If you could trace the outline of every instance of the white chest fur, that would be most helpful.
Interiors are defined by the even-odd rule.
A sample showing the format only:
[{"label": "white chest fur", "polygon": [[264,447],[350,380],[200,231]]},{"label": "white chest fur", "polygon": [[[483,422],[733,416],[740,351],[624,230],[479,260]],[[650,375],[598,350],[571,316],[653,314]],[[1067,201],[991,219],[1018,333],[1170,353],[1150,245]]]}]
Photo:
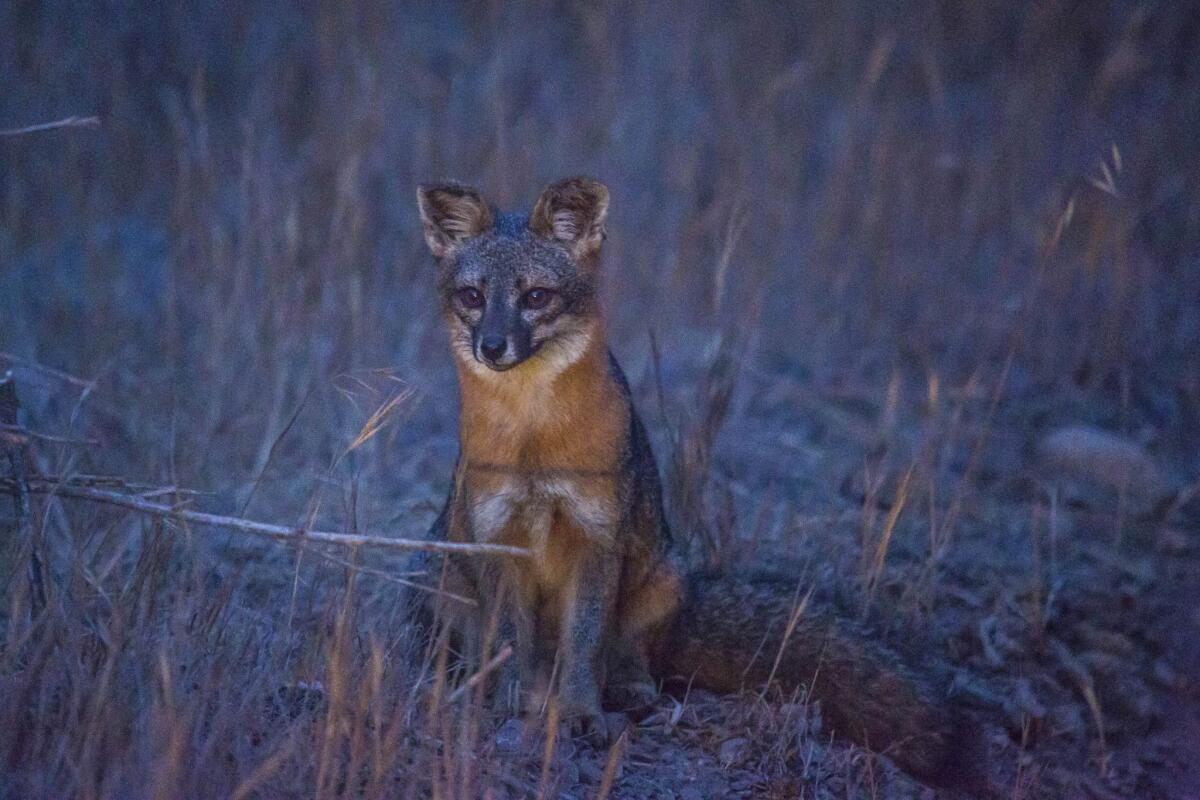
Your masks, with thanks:
[{"label": "white chest fur", "polygon": [[535,551],[544,547],[551,532],[555,514],[590,538],[602,540],[612,538],[617,521],[613,512],[616,505],[594,487],[586,487],[573,480],[561,478],[526,478],[508,480],[499,485],[473,492],[468,503],[474,540],[482,542],[493,541],[501,537],[513,526],[521,526],[531,546]]}]

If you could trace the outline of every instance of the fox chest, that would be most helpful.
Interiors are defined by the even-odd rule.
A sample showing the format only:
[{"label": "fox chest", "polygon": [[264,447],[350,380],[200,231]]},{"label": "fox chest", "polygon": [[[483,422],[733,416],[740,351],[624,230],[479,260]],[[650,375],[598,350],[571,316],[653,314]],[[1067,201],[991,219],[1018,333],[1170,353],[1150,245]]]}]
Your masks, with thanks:
[{"label": "fox chest", "polygon": [[560,478],[534,479],[513,479],[479,481],[468,493],[467,514],[473,540],[480,542],[510,543],[530,548],[536,560],[556,559],[564,545],[582,540],[602,543],[611,540],[615,532],[618,516],[616,496],[610,481],[578,481]]}]

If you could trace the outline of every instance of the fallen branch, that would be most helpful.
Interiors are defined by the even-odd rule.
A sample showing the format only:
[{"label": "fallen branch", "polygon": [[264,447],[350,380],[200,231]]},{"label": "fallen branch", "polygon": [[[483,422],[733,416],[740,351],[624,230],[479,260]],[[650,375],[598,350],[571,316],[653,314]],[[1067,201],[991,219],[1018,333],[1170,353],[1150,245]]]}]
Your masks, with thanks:
[{"label": "fallen branch", "polygon": [[[449,553],[464,555],[498,555],[523,558],[532,555],[528,549],[509,545],[418,540],[322,531],[308,530],[185,509],[179,509],[115,492],[67,484],[47,484],[39,482],[28,486],[28,491],[97,502],[160,517],[182,520],[201,525],[234,530],[281,541],[294,541],[303,543],[336,545],[346,547],[376,547],[384,549]],[[18,487],[13,480],[0,479],[0,487],[11,493],[18,493]]]},{"label": "fallen branch", "polygon": [[16,136],[61,128],[76,127],[89,127],[98,128],[101,124],[100,118],[96,116],[72,116],[49,122],[36,124],[19,128],[0,130],[0,136]]},{"label": "fallen branch", "polygon": [[68,476],[52,474],[30,475],[27,480],[32,485],[51,487],[69,484],[74,487],[106,488],[145,499],[166,494],[185,496],[203,496],[215,494],[210,492],[174,486],[165,486],[133,482],[114,476],[72,473]]},{"label": "fallen branch", "polygon": [[0,351],[0,359],[28,370],[44,374],[80,388],[89,391],[95,386],[95,381],[88,381],[57,369],[43,365],[33,361],[8,352]]},{"label": "fallen branch", "polygon": [[16,424],[0,423],[0,438],[14,444],[27,444],[30,439],[60,444],[93,446],[97,444],[94,440],[76,439],[37,432]]}]

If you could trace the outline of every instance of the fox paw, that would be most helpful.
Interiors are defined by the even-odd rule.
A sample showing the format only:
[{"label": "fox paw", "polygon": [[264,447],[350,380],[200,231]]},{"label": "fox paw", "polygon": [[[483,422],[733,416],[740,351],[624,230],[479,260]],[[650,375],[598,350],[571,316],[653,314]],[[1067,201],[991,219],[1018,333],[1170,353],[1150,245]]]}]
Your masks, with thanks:
[{"label": "fox paw", "polygon": [[615,684],[611,684],[604,690],[604,699],[606,707],[629,713],[635,713],[653,706],[657,700],[659,694],[657,686],[652,680],[631,680]]},{"label": "fox paw", "polygon": [[563,732],[571,738],[581,740],[596,748],[603,748],[610,745],[626,727],[627,719],[623,714],[594,711],[574,714],[564,719],[561,725]]}]

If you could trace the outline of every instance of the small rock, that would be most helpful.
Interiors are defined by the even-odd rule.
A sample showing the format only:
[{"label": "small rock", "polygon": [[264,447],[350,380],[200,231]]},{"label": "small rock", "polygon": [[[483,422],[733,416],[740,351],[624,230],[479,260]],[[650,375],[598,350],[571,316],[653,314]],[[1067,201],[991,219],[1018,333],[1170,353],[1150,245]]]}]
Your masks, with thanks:
[{"label": "small rock", "polygon": [[1092,678],[1079,658],[1075,656],[1067,645],[1057,638],[1050,638],[1047,642],[1050,651],[1054,656],[1062,669],[1078,687],[1092,685]]},{"label": "small rock", "polygon": [[1191,538],[1186,532],[1177,528],[1163,528],[1158,535],[1158,543],[1163,552],[1172,555],[1182,555],[1187,553],[1192,549],[1193,545]]},{"label": "small rock", "polygon": [[1077,705],[1069,703],[1063,703],[1053,707],[1049,713],[1048,720],[1048,725],[1051,735],[1060,735],[1066,733],[1077,735],[1084,730],[1086,725],[1083,714]]},{"label": "small rock", "polygon": [[1174,689],[1178,688],[1180,684],[1180,678],[1179,674],[1171,664],[1165,659],[1160,658],[1154,662],[1153,669],[1153,676],[1156,682],[1161,686],[1165,688]]},{"label": "small rock", "polygon": [[522,720],[514,718],[504,722],[495,734],[494,743],[497,750],[502,753],[511,754],[519,751],[525,732],[525,726]]},{"label": "small rock", "polygon": [[1128,670],[1128,660],[1102,651],[1087,651],[1079,656],[1080,660],[1086,667],[1093,677],[1103,676],[1107,677],[1118,676]]},{"label": "small rock", "polygon": [[1091,648],[1110,654],[1127,658],[1132,657],[1136,650],[1136,646],[1130,638],[1122,633],[1103,629],[1085,620],[1075,624],[1074,632]]},{"label": "small rock", "polygon": [[620,735],[631,727],[631,723],[630,719],[626,714],[619,712],[604,712],[603,715],[606,726],[614,742]]},{"label": "small rock", "polygon": [[754,788],[755,783],[753,779],[745,776],[739,776],[730,782],[730,790],[737,792],[748,792]]},{"label": "small rock", "polygon": [[1035,694],[1031,683],[1027,677],[1016,680],[1013,699],[1019,709],[1035,721],[1041,721],[1046,715],[1046,709],[1039,701]]},{"label": "small rock", "polygon": [[274,711],[293,719],[303,714],[317,712],[323,710],[327,705],[325,686],[319,681],[299,681],[292,684],[283,686],[278,689],[274,698]]},{"label": "small rock", "polygon": [[603,770],[601,766],[595,762],[589,759],[578,762],[580,777],[582,781],[595,784],[600,782],[603,777]]},{"label": "small rock", "polygon": [[1152,723],[1159,717],[1159,705],[1156,701],[1154,694],[1144,682],[1134,674],[1122,674],[1106,684],[1103,688],[1108,697],[1108,703],[1113,706],[1125,727],[1139,730]]},{"label": "small rock", "polygon": [[952,696],[959,702],[969,707],[990,712],[1002,709],[1011,704],[1009,698],[999,693],[984,681],[977,678],[964,670],[957,670],[954,676],[951,689]]},{"label": "small rock", "polygon": [[[1089,426],[1078,425],[1058,428],[1042,438],[1036,448],[1039,465],[1049,478],[1074,480],[1086,485],[1125,495],[1133,502],[1133,510],[1143,513],[1151,510],[1157,503],[1170,495],[1171,489],[1166,475],[1140,445],[1122,436]],[[1091,492],[1085,492],[1085,500],[1094,499]]]},{"label": "small rock", "polygon": [[726,768],[728,768],[742,760],[744,756],[749,743],[747,739],[738,737],[729,739],[722,743],[719,749],[718,758],[722,765]]},{"label": "small rock", "polygon": [[980,620],[978,627],[978,637],[983,654],[989,666],[996,668],[1003,667],[1009,655],[1020,652],[1020,647],[1007,633],[1003,628],[1000,619],[995,615],[990,615]]}]

